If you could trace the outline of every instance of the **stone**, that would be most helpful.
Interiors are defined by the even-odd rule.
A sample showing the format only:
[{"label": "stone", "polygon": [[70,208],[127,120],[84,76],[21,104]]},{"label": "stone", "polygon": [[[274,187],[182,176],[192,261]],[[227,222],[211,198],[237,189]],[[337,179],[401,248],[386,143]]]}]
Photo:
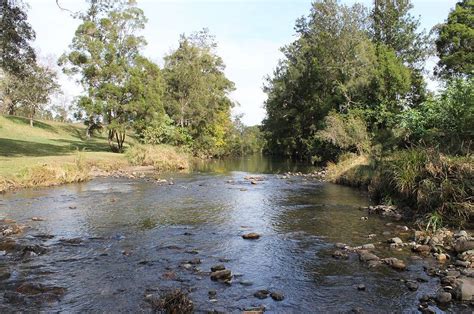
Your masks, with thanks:
[{"label": "stone", "polygon": [[273,300],[276,301],[283,301],[284,299],[284,295],[282,293],[278,292],[272,292],[270,295]]},{"label": "stone", "polygon": [[455,262],[456,267],[457,266],[468,268],[469,267],[471,263],[467,261],[457,260]]},{"label": "stone", "polygon": [[43,221],[46,219],[39,217],[35,217],[37,216],[33,217],[30,219],[33,221]]},{"label": "stone", "polygon": [[211,276],[211,280],[217,281],[218,280],[228,280],[232,278],[232,275],[230,270],[219,270],[221,271],[216,271],[211,273],[210,278]]},{"label": "stone", "polygon": [[437,258],[438,262],[442,263],[446,262],[447,258],[447,255],[443,253],[439,254],[438,254],[436,258]]},{"label": "stone", "polygon": [[199,258],[195,258],[191,260],[190,259],[189,264],[196,265],[201,264],[201,260]]},{"label": "stone", "polygon": [[366,290],[366,286],[364,284],[361,284],[357,285],[357,290],[361,291],[365,291]]},{"label": "stone", "polygon": [[417,282],[413,281],[407,281],[405,284],[407,288],[411,291],[415,291],[418,290],[419,286],[419,284]]},{"label": "stone", "polygon": [[470,301],[474,300],[474,278],[466,277],[461,277],[456,280],[454,287],[453,293],[456,299],[462,301]]},{"label": "stone", "polygon": [[219,265],[215,265],[211,267],[211,271],[213,272],[225,270],[225,266],[222,264],[217,264]]},{"label": "stone", "polygon": [[254,295],[256,298],[261,299],[265,299],[269,296],[270,292],[267,290],[260,290],[256,292],[255,291]]},{"label": "stone", "polygon": [[466,231],[462,230],[454,234],[454,238],[467,237],[468,237],[468,233]]},{"label": "stone", "polygon": [[217,295],[217,291],[215,290],[209,290],[208,293],[209,297],[215,297]]},{"label": "stone", "polygon": [[420,253],[429,253],[431,251],[431,247],[428,245],[418,245],[413,248],[414,253],[415,252]]},{"label": "stone", "polygon": [[403,261],[396,258],[386,258],[382,260],[385,264],[389,265],[393,269],[401,271],[406,269],[406,265]]},{"label": "stone", "polygon": [[239,281],[239,285],[240,284],[244,286],[252,286],[253,284],[253,282],[251,281],[246,280],[243,280]]},{"label": "stone", "polygon": [[398,245],[404,244],[403,243],[403,242],[399,237],[395,237],[390,239],[389,238],[388,243],[392,243]]},{"label": "stone", "polygon": [[452,298],[452,297],[451,293],[444,291],[442,291],[438,293],[436,297],[436,301],[439,303],[444,304],[451,302]]},{"label": "stone", "polygon": [[375,261],[379,261],[380,259],[379,257],[374,254],[371,253],[365,250],[361,250],[357,253],[359,253],[359,259],[364,262]]},{"label": "stone", "polygon": [[349,257],[347,253],[343,251],[339,250],[337,250],[333,252],[332,257],[336,259],[348,259]]},{"label": "stone", "polygon": [[260,234],[252,232],[250,233],[249,233],[242,235],[243,240],[244,239],[251,240],[255,240],[260,238]]},{"label": "stone", "polygon": [[364,244],[363,246],[362,244],[362,249],[369,250],[373,250],[375,249],[375,245],[373,244]]},{"label": "stone", "polygon": [[462,253],[466,251],[473,250],[474,250],[474,240],[472,239],[468,239],[464,237],[461,237],[456,240],[454,244],[454,248],[457,253]]}]

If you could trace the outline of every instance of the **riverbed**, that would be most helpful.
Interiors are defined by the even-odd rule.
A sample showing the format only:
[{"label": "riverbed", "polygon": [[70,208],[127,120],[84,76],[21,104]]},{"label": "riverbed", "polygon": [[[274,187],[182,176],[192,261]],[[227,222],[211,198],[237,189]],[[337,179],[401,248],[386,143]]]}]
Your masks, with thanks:
[{"label": "riverbed", "polygon": [[[5,248],[0,254],[1,311],[30,310],[76,312],[123,312],[152,311],[145,296],[179,288],[188,293],[196,311],[211,311],[236,312],[263,306],[269,312],[301,313],[362,311],[367,312],[417,312],[420,296],[436,292],[438,280],[426,275],[423,269],[430,261],[410,258],[410,252],[390,250],[386,242],[387,238],[407,236],[400,227],[401,222],[393,222],[374,215],[365,220],[368,213],[360,208],[370,204],[366,192],[324,182],[312,177],[300,175],[285,175],[287,171],[305,173],[311,171],[310,167],[285,161],[272,161],[260,156],[235,160],[202,163],[193,173],[161,175],[158,181],[154,175],[137,178],[99,178],[89,182],[49,188],[22,190],[0,196],[0,216],[29,226],[23,233],[12,237],[18,242],[45,248],[44,252],[20,256]],[[401,272],[387,267],[368,268],[355,254],[346,259],[333,259],[334,245],[340,242],[353,246],[374,243],[376,254],[385,257],[396,257],[406,261],[409,270]],[[23,283],[40,284],[44,287],[62,288],[61,292],[44,299],[13,295]],[[214,282],[209,278],[210,267],[221,263],[234,274],[231,283]],[[285,296],[282,301],[255,298],[254,293],[262,289],[278,292]],[[259,240],[244,240],[242,235],[250,232],[260,233]],[[415,291],[407,290],[406,279],[418,282],[420,287]]]}]

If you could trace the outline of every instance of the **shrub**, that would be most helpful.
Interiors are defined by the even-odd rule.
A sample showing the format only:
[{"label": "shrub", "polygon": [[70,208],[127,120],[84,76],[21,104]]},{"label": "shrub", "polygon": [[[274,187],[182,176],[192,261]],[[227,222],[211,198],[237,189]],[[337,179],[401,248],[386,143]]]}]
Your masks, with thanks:
[{"label": "shrub", "polygon": [[351,112],[345,115],[337,113],[333,111],[328,114],[325,119],[325,128],[317,133],[317,137],[322,140],[326,141],[347,151],[355,150],[357,153],[361,154],[370,153],[371,141],[365,121],[356,114]]}]

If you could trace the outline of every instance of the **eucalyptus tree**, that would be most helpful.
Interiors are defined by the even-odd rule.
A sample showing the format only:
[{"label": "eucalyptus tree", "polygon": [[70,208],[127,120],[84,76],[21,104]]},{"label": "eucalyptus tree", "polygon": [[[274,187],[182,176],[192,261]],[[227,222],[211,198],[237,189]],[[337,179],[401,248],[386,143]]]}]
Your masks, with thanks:
[{"label": "eucalyptus tree", "polygon": [[131,127],[132,113],[128,110],[135,100],[135,96],[130,89],[132,70],[140,59],[140,49],[146,45],[146,40],[138,33],[145,28],[146,19],[142,10],[136,6],[136,1],[130,0],[111,1],[107,0],[90,0],[90,5],[87,12],[76,15],[82,22],[77,29],[70,47],[70,51],[61,57],[60,64],[64,65],[65,72],[71,75],[79,75],[79,80],[87,94],[82,96],[78,104],[80,109],[84,111],[87,120],[93,126],[100,123],[104,124],[107,128],[109,144],[114,151],[122,152],[127,130]]}]

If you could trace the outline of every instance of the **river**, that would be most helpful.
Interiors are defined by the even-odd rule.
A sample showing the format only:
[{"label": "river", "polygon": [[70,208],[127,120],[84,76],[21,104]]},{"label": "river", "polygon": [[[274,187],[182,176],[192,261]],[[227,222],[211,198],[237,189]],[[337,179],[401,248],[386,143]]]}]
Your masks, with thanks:
[{"label": "river", "polygon": [[[169,288],[179,288],[188,291],[196,311],[212,311],[236,312],[252,307],[264,305],[267,311],[288,313],[343,312],[360,309],[366,312],[412,312],[417,310],[420,297],[436,290],[437,280],[429,277],[422,271],[426,261],[410,259],[407,252],[390,251],[385,243],[388,237],[400,236],[395,225],[386,226],[387,220],[372,216],[367,220],[360,219],[368,213],[359,209],[370,204],[365,192],[301,176],[281,177],[287,171],[310,171],[308,167],[285,161],[273,161],[259,156],[227,161],[203,162],[193,173],[162,175],[170,183],[159,183],[148,177],[138,179],[116,178],[98,178],[86,183],[47,188],[23,190],[2,195],[0,201],[0,215],[31,226],[16,241],[39,245],[47,249],[44,254],[20,258],[6,251],[0,257],[0,269],[9,276],[0,277],[0,290],[4,292],[14,291],[21,283],[30,282],[65,288],[64,294],[41,303],[31,299],[13,300],[5,293],[0,311],[29,310],[76,312],[124,312],[151,311],[143,296],[149,293],[159,293]],[[335,260],[331,255],[337,242],[343,242],[353,246],[376,242],[376,253],[381,256],[395,256],[407,261],[408,271],[400,272],[384,266],[371,269],[359,261],[356,254],[345,260]],[[209,280],[210,267],[221,263],[235,275],[231,285]],[[282,292],[285,298],[280,303],[269,298],[261,300],[252,295],[259,289]],[[408,290],[403,280],[418,280],[421,284],[417,291]],[[258,232],[262,237],[257,240],[244,240],[241,235],[248,232]],[[263,180],[252,184],[245,176],[263,176]],[[365,291],[357,291],[358,284],[365,284]],[[44,221],[30,221],[33,216],[44,218]],[[216,296],[210,299],[208,292],[215,289]],[[381,235],[385,230],[393,235]],[[377,235],[369,240],[370,233]]]}]

